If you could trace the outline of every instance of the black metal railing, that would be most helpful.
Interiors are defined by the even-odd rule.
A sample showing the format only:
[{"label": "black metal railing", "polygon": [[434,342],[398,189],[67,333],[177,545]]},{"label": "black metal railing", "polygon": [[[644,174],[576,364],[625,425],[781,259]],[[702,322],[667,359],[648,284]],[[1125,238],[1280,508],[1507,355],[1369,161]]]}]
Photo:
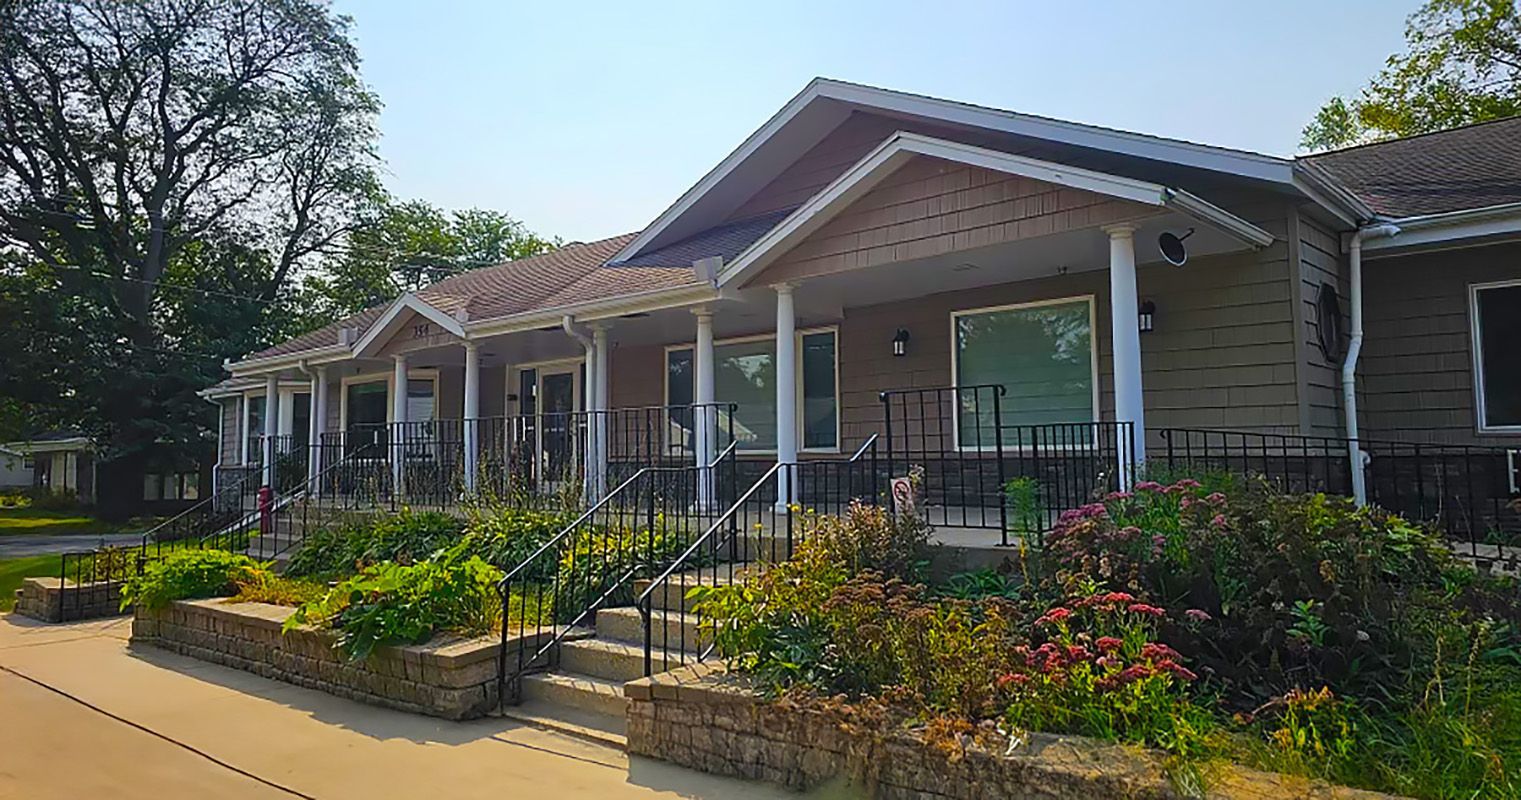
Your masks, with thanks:
[{"label": "black metal railing", "polygon": [[688,591],[695,587],[747,581],[759,575],[765,565],[789,559],[803,535],[808,516],[843,514],[853,501],[875,504],[883,502],[877,435],[870,436],[849,458],[775,463],[715,518],[698,537],[641,587],[634,602],[643,619],[645,675],[708,659],[713,652],[712,621],[689,615]]},{"label": "black metal railing", "polygon": [[60,619],[66,620],[109,613],[123,583],[152,563],[180,550],[205,548],[244,553],[258,560],[274,559],[303,542],[308,532],[333,522],[337,516],[374,507],[376,497],[363,473],[364,451],[358,451],[352,459],[342,459],[312,477],[303,472],[290,480],[294,488],[286,493],[265,490],[262,470],[249,471],[241,480],[228,483],[188,509],[148,530],[137,544],[124,547],[104,547],[61,554],[60,561]]},{"label": "black metal railing", "polygon": [[598,609],[631,604],[634,580],[658,572],[706,529],[706,525],[731,498],[737,474],[736,443],[732,443],[707,466],[648,466],[635,471],[522,562],[507,572],[498,585],[502,614],[498,675],[498,696],[503,703],[514,697],[521,675],[540,666],[568,634],[590,623]]},{"label": "black metal railing", "polygon": [[[1368,501],[1409,519],[1435,525],[1460,553],[1481,561],[1497,561],[1513,567],[1521,563],[1521,472],[1521,457],[1511,450],[1473,445],[1417,443],[1375,439],[1358,440]],[[1149,470],[1164,466],[1169,476],[1190,472],[1220,472],[1260,476],[1288,493],[1315,492],[1353,496],[1354,490],[1348,438],[1255,432],[1172,428],[1157,431],[1163,447],[1148,454]]]},{"label": "black metal railing", "polygon": [[1054,523],[1060,512],[1087,503],[1100,493],[1117,489],[1134,468],[1130,448],[1133,426],[1131,422],[1066,422],[1019,424],[1006,421],[1005,389],[1000,385],[889,390],[878,395],[883,407],[883,445],[888,476],[919,476],[921,510],[935,526],[999,530],[1003,546],[1010,544],[1011,535],[1025,534],[1037,537]]}]

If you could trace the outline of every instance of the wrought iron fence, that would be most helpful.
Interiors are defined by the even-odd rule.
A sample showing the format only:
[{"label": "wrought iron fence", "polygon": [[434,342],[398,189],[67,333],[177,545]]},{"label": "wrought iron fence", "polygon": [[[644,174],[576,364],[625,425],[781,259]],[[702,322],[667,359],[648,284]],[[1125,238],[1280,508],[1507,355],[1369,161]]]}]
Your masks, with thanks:
[{"label": "wrought iron fence", "polygon": [[[1459,552],[1480,561],[1497,561],[1514,567],[1521,562],[1521,495],[1518,491],[1518,458],[1514,450],[1471,445],[1439,444],[1359,439],[1368,501],[1410,519],[1436,525]],[[1260,476],[1285,491],[1354,495],[1349,439],[1270,433],[1173,428],[1158,430],[1163,447],[1149,455],[1149,468],[1163,465],[1170,473],[1212,471]]]},{"label": "wrought iron fence", "polygon": [[889,476],[917,476],[923,511],[936,526],[999,530],[1002,544],[1009,545],[1011,535],[1040,536],[1063,511],[1084,504],[1103,492],[1117,489],[1133,469],[1130,448],[1133,426],[1130,422],[1058,422],[1034,424],[1013,423],[1006,419],[1005,391],[1001,384],[892,390],[880,393],[884,419],[883,446]]}]

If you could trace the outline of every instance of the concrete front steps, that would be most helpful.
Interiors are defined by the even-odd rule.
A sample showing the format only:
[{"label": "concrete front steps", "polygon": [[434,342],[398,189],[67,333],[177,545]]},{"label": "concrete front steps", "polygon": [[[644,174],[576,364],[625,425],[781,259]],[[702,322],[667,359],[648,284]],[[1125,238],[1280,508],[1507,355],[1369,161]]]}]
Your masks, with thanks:
[{"label": "concrete front steps", "polygon": [[[627,701],[622,688],[626,682],[645,677],[644,626],[638,609],[631,606],[599,610],[596,615],[595,636],[560,643],[557,666],[553,671],[527,674],[520,679],[520,704],[504,710],[506,715],[556,730],[622,747],[625,743]],[[697,617],[686,610],[687,603],[673,590],[655,598],[653,614],[651,667],[658,674],[694,661],[701,641]],[[636,583],[636,592],[643,592],[650,582],[643,580]],[[700,579],[688,576],[687,587],[698,585]],[[701,583],[712,583],[711,576],[704,575]]]}]

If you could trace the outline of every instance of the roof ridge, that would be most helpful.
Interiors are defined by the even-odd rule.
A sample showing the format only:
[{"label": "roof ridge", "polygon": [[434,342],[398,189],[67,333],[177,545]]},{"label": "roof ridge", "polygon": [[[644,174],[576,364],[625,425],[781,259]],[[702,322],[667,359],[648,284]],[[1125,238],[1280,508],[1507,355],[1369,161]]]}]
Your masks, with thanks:
[{"label": "roof ridge", "polygon": [[1354,151],[1409,142],[1432,137],[1444,135],[1500,123],[1521,121],[1521,113],[1488,120],[1467,123],[1449,128],[1425,132],[1406,136],[1360,143],[1330,150],[1296,156],[1295,160],[1311,160],[1327,156],[1338,155]]}]

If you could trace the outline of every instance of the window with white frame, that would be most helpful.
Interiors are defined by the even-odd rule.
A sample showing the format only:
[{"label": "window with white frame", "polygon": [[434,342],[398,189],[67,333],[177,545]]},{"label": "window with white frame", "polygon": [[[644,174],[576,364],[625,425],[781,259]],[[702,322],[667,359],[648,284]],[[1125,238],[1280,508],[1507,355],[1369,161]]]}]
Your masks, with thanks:
[{"label": "window with white frame", "polygon": [[1028,426],[1094,422],[1097,412],[1092,297],[1086,297],[957,312],[952,315],[955,385],[959,387],[1002,386],[1004,390],[998,399],[997,423],[1003,431],[996,431],[992,392],[960,391],[956,408],[960,447],[976,447],[1000,440],[1006,445],[1024,446],[1051,436]]},{"label": "window with white frame", "polygon": [[1515,346],[1521,340],[1521,280],[1503,283],[1473,285],[1470,292],[1475,369],[1475,385],[1479,426],[1480,430],[1521,432],[1521,350]]},{"label": "window with white frame", "polygon": [[[715,343],[715,402],[737,406],[730,420],[727,411],[720,415],[718,449],[728,447],[730,428],[742,451],[767,451],[776,450],[776,349],[774,336],[731,340]],[[837,373],[837,332],[833,329],[803,331],[798,336],[799,431],[803,450],[831,450],[839,447],[839,399]],[[667,403],[676,406],[694,403],[693,349],[689,346],[667,350]],[[682,438],[690,434],[691,418],[675,413],[671,425],[682,430]]]}]

